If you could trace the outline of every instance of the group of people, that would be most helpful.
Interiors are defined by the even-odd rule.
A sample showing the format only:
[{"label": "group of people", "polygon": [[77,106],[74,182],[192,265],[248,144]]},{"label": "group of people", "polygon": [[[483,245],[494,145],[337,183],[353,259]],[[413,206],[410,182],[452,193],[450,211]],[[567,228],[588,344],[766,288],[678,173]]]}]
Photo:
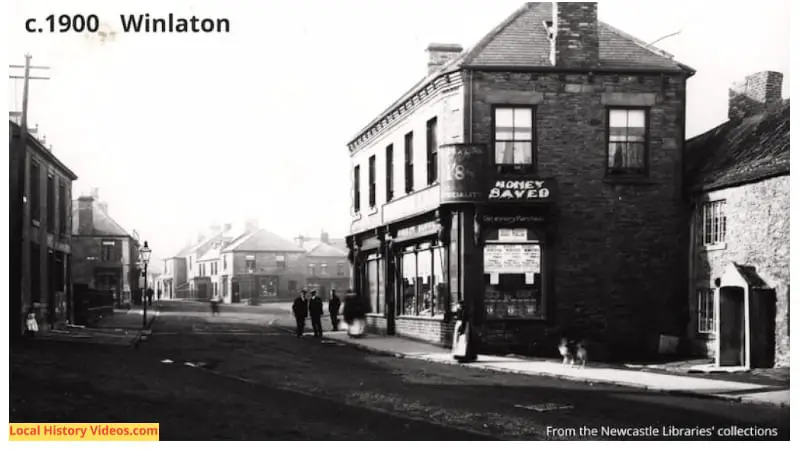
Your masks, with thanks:
[{"label": "group of people", "polygon": [[[317,290],[311,290],[309,299],[307,297],[308,291],[303,289],[293,303],[292,309],[296,322],[296,333],[298,338],[302,337],[304,332],[306,319],[310,317],[313,331],[315,337],[322,337],[323,333],[322,326],[322,317],[324,313],[323,301],[317,294]],[[350,288],[345,297],[343,317],[348,327],[348,332],[352,335],[359,335],[363,333],[363,322],[368,311],[363,308],[354,291]],[[342,303],[335,290],[332,288],[328,306],[330,318],[333,331],[339,331],[339,313]]]}]

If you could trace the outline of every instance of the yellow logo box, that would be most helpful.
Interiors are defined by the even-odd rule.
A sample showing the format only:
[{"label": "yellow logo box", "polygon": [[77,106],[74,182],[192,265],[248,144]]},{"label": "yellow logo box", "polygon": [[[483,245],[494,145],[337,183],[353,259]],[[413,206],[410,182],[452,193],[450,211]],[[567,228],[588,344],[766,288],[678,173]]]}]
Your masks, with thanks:
[{"label": "yellow logo box", "polygon": [[9,441],[159,441],[160,428],[158,423],[9,423]]}]

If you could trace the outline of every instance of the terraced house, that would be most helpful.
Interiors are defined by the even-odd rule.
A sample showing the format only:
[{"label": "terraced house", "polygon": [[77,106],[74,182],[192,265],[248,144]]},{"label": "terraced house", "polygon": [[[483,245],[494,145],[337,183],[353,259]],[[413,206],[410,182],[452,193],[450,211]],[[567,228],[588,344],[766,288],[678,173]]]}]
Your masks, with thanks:
[{"label": "terraced house", "polygon": [[682,336],[688,318],[685,309],[688,230],[682,195],[682,175],[686,82],[695,72],[671,56],[598,19],[598,4],[541,2],[525,4],[468,50],[452,44],[432,44],[428,49],[428,74],[347,143],[352,165],[352,227],[347,240],[357,288],[371,300],[370,328],[376,332],[406,336],[447,345],[453,333],[452,305],[461,301],[479,330],[481,352],[553,355],[560,337],[587,340],[597,358],[655,354],[666,336]]},{"label": "terraced house", "polygon": [[729,89],[729,120],[688,141],[686,157],[686,183],[691,215],[689,318],[688,336],[696,352],[704,356],[713,356],[719,365],[749,368],[789,366],[789,302],[790,274],[789,270],[790,122],[789,100],[782,100],[783,74],[769,71],[752,74]]}]

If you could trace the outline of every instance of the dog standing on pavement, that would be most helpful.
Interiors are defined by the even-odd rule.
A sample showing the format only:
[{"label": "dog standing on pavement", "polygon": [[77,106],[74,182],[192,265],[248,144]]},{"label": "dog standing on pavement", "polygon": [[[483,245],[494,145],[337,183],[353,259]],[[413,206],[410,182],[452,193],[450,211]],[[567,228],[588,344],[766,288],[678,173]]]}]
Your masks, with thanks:
[{"label": "dog standing on pavement", "polygon": [[577,343],[572,345],[566,338],[562,338],[558,347],[559,353],[562,357],[562,364],[572,366],[576,364],[576,363],[582,367],[585,367],[588,360],[588,352],[583,341]]}]

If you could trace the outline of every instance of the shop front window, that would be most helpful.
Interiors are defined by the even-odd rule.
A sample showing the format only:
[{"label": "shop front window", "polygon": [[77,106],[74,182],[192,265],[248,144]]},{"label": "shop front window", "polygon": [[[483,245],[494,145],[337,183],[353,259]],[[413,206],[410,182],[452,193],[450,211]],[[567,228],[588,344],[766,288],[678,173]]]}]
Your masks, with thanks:
[{"label": "shop front window", "polygon": [[382,280],[380,278],[381,260],[372,254],[367,262],[366,279],[367,291],[370,303],[370,309],[372,313],[377,313],[381,312],[380,303],[383,298],[381,284]]},{"label": "shop front window", "polygon": [[533,229],[497,229],[489,232],[484,248],[484,267],[485,305],[487,319],[543,319],[545,314],[543,300],[542,257],[541,242]]},{"label": "shop front window", "polygon": [[446,271],[444,253],[444,248],[427,243],[406,248],[403,253],[401,262],[403,285],[403,299],[400,315],[413,316],[438,317],[443,316],[446,308],[447,282],[444,275]]}]

